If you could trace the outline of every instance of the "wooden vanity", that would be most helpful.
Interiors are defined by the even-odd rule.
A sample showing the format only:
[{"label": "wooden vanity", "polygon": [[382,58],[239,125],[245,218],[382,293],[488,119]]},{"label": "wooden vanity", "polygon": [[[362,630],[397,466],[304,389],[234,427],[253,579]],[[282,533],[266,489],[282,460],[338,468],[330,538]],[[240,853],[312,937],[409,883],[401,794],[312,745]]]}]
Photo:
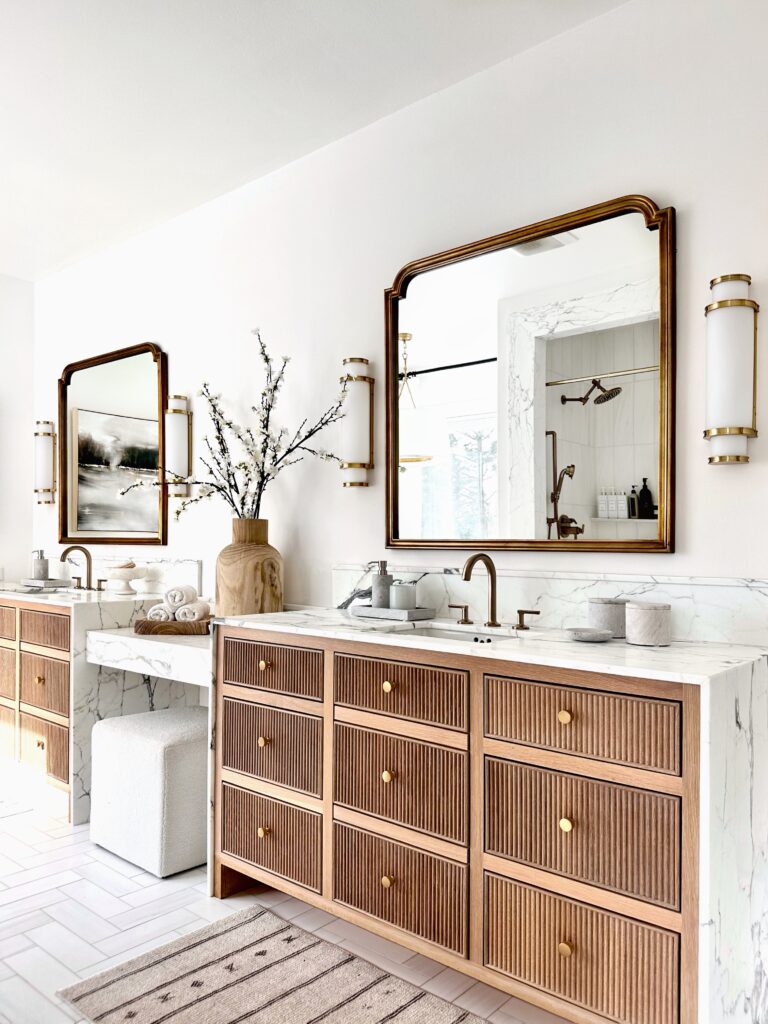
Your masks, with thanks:
[{"label": "wooden vanity", "polygon": [[676,682],[515,662],[512,654],[448,652],[334,637],[299,635],[226,625],[217,629],[214,892],[222,898],[259,880],[579,1024],[697,1024],[697,1016],[699,861],[699,687]]}]

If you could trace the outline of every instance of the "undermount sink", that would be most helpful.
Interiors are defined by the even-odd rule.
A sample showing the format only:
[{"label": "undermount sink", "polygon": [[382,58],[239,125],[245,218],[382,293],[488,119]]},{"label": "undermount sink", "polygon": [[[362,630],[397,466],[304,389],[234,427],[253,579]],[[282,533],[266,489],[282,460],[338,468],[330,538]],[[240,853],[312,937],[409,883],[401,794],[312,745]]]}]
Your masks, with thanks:
[{"label": "undermount sink", "polygon": [[468,644],[488,644],[503,641],[508,641],[515,638],[508,634],[488,631],[455,630],[433,626],[416,627],[410,634],[417,636],[439,640],[448,640]]}]

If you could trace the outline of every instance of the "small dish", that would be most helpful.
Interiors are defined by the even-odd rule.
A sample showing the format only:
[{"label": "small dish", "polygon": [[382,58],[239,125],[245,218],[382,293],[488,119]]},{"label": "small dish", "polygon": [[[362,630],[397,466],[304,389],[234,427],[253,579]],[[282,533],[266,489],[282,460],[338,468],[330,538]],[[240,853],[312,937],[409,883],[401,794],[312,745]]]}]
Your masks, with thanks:
[{"label": "small dish", "polygon": [[592,627],[576,627],[565,630],[571,640],[582,642],[601,643],[613,639],[613,633],[611,630]]}]

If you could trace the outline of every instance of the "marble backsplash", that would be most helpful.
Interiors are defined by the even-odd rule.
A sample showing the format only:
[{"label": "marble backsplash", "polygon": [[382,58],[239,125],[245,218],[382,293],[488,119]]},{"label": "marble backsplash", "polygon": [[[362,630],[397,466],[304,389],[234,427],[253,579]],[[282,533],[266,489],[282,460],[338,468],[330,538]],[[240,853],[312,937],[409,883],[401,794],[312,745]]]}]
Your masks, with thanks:
[{"label": "marble backsplash", "polygon": [[[587,624],[587,598],[623,596],[643,600],[669,602],[672,607],[672,635],[674,640],[727,642],[768,647],[768,579],[688,577],[678,576],[513,570],[499,569],[498,574],[498,612],[501,623],[515,623],[519,607],[541,612],[533,622],[534,626],[560,628]],[[487,618],[487,577],[481,566],[477,567],[471,581],[464,582],[457,566],[441,568],[391,563],[389,569],[397,580],[417,580],[417,599],[420,606],[434,607],[441,618],[457,617],[458,613],[448,607],[449,603],[469,604],[471,619],[480,626]],[[337,565],[332,570],[333,606],[342,607],[368,600],[371,582],[371,565]]]}]

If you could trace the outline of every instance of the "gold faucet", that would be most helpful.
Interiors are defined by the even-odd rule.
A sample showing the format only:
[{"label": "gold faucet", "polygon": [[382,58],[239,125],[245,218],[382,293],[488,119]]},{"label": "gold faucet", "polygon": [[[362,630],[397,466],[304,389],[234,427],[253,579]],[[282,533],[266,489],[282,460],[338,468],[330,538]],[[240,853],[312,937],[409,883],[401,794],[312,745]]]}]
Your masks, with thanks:
[{"label": "gold faucet", "polygon": [[70,545],[62,553],[60,559],[61,563],[65,563],[68,555],[74,551],[79,551],[83,553],[85,559],[86,573],[86,590],[92,590],[92,558],[90,553],[85,547],[78,545]]},{"label": "gold faucet", "polygon": [[479,553],[470,557],[466,562],[463,569],[463,581],[470,581],[474,567],[479,562],[483,563],[486,567],[489,579],[489,604],[488,621],[483,624],[487,627],[499,627],[501,623],[497,622],[497,578],[495,565],[488,554]]}]

